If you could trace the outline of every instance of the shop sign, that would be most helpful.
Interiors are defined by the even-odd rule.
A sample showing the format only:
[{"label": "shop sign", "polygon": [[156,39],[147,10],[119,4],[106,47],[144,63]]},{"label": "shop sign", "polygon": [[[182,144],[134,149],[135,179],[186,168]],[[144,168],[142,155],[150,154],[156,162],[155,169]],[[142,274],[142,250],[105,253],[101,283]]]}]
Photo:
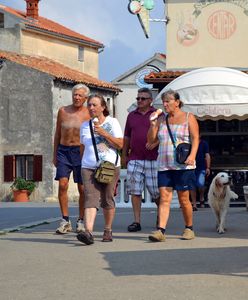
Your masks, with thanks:
[{"label": "shop sign", "polygon": [[201,107],[197,107],[197,115],[203,116],[204,115],[208,115],[215,116],[222,115],[227,116],[232,115],[231,109],[230,108],[226,108],[222,106],[215,106],[205,105]]}]

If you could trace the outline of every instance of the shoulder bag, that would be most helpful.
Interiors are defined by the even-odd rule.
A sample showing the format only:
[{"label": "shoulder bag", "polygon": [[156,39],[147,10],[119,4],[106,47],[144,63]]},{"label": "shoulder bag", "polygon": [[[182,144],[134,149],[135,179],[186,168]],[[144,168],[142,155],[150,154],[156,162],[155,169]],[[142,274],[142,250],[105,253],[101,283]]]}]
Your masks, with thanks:
[{"label": "shoulder bag", "polygon": [[188,157],[191,151],[191,144],[189,143],[184,143],[186,142],[181,143],[177,146],[176,146],[170,127],[168,121],[168,114],[166,117],[166,123],[169,134],[170,137],[173,144],[175,150],[176,158],[177,163],[181,164],[185,164],[184,163]]},{"label": "shoulder bag", "polygon": [[[113,163],[106,161],[102,161],[95,171],[94,178],[100,183],[108,184],[112,182],[114,178],[115,174],[115,169],[118,159],[118,153],[117,155],[115,163],[114,165]],[[92,141],[96,158],[96,161],[99,162],[99,158],[96,145],[93,129],[92,122],[92,120],[90,120],[89,123]]]}]

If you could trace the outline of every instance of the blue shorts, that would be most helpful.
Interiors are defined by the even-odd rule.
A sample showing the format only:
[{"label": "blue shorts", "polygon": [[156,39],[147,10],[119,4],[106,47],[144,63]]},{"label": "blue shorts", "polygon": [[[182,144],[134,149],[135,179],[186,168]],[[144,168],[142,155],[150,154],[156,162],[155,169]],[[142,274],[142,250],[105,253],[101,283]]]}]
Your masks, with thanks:
[{"label": "blue shorts", "polygon": [[195,172],[196,176],[196,187],[199,188],[204,188],[205,184],[206,170],[197,170],[196,168]]},{"label": "blue shorts", "polygon": [[192,170],[173,170],[159,171],[158,174],[158,187],[170,187],[178,191],[182,190],[194,190],[195,188],[195,183],[196,179],[195,175],[195,171],[194,169]]},{"label": "blue shorts", "polygon": [[55,180],[59,180],[61,178],[68,178],[68,180],[72,171],[73,173],[73,178],[75,183],[77,183],[82,184],[81,169],[80,147],[81,146],[65,146],[60,144],[58,147],[57,152],[57,168]]}]

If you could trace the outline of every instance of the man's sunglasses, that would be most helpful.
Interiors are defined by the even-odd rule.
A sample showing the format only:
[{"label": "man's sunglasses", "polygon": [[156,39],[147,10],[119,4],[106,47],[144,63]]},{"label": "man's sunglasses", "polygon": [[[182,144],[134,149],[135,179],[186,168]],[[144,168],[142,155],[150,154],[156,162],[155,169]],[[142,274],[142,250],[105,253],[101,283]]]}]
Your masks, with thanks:
[{"label": "man's sunglasses", "polygon": [[139,100],[144,101],[148,99],[150,99],[150,97],[136,97],[136,100],[139,101]]}]

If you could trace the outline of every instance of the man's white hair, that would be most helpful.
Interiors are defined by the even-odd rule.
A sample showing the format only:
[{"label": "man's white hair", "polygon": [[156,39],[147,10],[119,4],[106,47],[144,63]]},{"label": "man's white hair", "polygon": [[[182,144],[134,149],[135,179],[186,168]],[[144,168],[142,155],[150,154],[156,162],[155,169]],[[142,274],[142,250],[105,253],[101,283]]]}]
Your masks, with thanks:
[{"label": "man's white hair", "polygon": [[82,84],[78,84],[74,86],[73,86],[72,90],[72,94],[74,94],[75,91],[80,89],[84,89],[85,91],[85,95],[88,97],[90,93],[90,90],[86,85]]}]

